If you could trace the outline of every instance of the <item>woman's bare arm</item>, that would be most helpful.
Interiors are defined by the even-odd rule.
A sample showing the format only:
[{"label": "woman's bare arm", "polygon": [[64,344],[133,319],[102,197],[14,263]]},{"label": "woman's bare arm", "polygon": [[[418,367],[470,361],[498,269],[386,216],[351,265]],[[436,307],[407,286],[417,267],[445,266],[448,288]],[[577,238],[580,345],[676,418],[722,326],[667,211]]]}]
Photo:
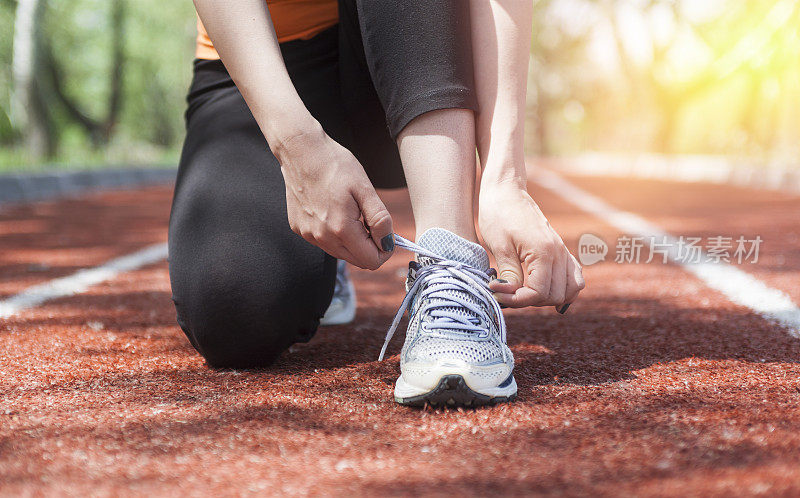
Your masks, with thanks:
[{"label": "woman's bare arm", "polygon": [[489,181],[522,181],[525,185],[524,150],[524,121],[529,53],[532,27],[532,0],[471,0],[471,17],[475,81],[479,104],[479,111],[476,121],[477,143],[483,171],[483,178]]},{"label": "woman's bare arm", "polygon": [[476,118],[476,141],[483,170],[480,189],[478,225],[482,236],[497,260],[499,276],[505,283],[495,281],[492,286],[498,301],[509,306],[554,305],[564,312],[563,306],[573,301],[584,286],[581,268],[528,193],[524,151],[524,129],[528,63],[532,25],[532,0],[470,0],[475,81],[479,111]]},{"label": "woman's bare arm", "polygon": [[235,1],[195,0],[196,9],[216,49],[271,146],[278,146],[296,135],[315,129],[318,125],[303,104],[292,83],[286,70],[267,5],[264,0],[239,0]]},{"label": "woman's bare arm", "polygon": [[363,268],[376,269],[392,254],[382,250],[381,238],[391,239],[392,221],[388,211],[378,196],[360,164],[352,154],[329,137],[304,105],[292,83],[285,66],[265,0],[194,0],[198,14],[229,73],[247,103],[270,147],[280,163],[286,186],[288,220],[292,230],[331,255]]}]

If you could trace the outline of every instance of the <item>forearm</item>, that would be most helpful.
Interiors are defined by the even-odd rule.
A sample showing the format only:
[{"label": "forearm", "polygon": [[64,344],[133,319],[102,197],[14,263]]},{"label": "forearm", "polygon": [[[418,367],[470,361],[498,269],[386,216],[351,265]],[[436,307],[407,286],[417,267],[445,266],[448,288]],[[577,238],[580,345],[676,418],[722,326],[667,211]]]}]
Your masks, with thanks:
[{"label": "forearm", "polygon": [[479,111],[476,118],[476,139],[481,165],[483,169],[482,186],[491,183],[517,182],[525,186],[524,133],[526,90],[532,19],[532,0],[470,0],[475,83]]},{"label": "forearm", "polygon": [[198,14],[225,66],[243,96],[266,138],[277,155],[283,144],[300,134],[322,129],[305,107],[291,81],[284,63],[266,3],[262,0],[238,0],[234,2],[217,0],[194,0]]}]

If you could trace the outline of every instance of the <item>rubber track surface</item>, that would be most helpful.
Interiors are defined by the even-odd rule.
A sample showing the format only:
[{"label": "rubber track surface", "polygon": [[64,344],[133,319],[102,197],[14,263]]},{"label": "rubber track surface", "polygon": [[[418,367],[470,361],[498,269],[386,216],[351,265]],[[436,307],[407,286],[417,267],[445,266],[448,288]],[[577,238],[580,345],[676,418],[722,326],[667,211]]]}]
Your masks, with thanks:
[{"label": "rubber track surface", "polygon": [[[509,343],[516,358],[517,402],[469,410],[412,409],[392,400],[402,334],[391,343],[388,361],[376,362],[384,334],[403,295],[402,282],[409,255],[399,252],[379,272],[353,272],[360,300],[355,324],[323,329],[311,343],[293,348],[271,369],[260,371],[209,370],[175,325],[165,262],[120,276],[81,295],[53,301],[0,322],[0,495],[39,495],[404,495],[435,494],[720,496],[800,495],[800,340],[716,294],[674,265],[601,263],[586,268],[587,290],[564,317],[549,309],[507,311]],[[170,190],[153,188],[7,209],[0,212],[0,292],[5,295],[165,239]],[[744,269],[798,299],[800,268],[799,198],[730,188],[643,181],[571,178],[586,189],[677,234],[761,235],[765,239],[763,260]],[[610,241],[620,234],[542,189],[531,187],[548,217],[573,250],[581,233],[590,232]],[[412,236],[407,195],[398,192],[385,195],[399,233]]]}]

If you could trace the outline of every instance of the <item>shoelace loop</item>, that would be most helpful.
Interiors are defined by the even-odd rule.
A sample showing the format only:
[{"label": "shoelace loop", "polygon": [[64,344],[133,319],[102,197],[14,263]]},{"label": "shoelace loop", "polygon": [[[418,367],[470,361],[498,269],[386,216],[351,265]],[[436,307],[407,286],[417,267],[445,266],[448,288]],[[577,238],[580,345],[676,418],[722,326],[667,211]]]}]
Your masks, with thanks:
[{"label": "shoelace loop", "polygon": [[[434,302],[430,299],[417,312],[429,314],[433,319],[432,323],[436,329],[483,333],[489,322],[494,322],[498,329],[501,341],[506,342],[506,327],[501,308],[488,287],[488,275],[481,270],[460,262],[446,259],[394,233],[395,246],[415,253],[432,261],[418,269],[414,282],[408,291],[389,328],[378,361],[383,360],[387,348],[405,312],[418,293],[420,298],[433,298]],[[464,292],[476,299],[479,304],[460,298],[448,292],[453,290]],[[464,307],[473,312],[474,316],[459,314],[446,308]],[[420,293],[420,289],[422,281],[427,281],[429,285]],[[486,311],[487,306],[493,311],[493,317]],[[507,354],[503,349],[503,360]]]}]

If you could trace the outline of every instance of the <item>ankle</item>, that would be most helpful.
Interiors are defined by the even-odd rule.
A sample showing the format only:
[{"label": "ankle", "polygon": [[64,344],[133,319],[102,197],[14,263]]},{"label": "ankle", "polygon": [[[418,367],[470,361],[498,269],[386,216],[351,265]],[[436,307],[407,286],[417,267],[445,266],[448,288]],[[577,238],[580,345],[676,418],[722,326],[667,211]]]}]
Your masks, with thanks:
[{"label": "ankle", "polygon": [[417,222],[416,225],[415,242],[419,241],[419,237],[429,229],[434,228],[440,228],[451,232],[471,242],[479,243],[474,223],[469,223],[459,222],[452,220],[440,220],[437,222]]}]

